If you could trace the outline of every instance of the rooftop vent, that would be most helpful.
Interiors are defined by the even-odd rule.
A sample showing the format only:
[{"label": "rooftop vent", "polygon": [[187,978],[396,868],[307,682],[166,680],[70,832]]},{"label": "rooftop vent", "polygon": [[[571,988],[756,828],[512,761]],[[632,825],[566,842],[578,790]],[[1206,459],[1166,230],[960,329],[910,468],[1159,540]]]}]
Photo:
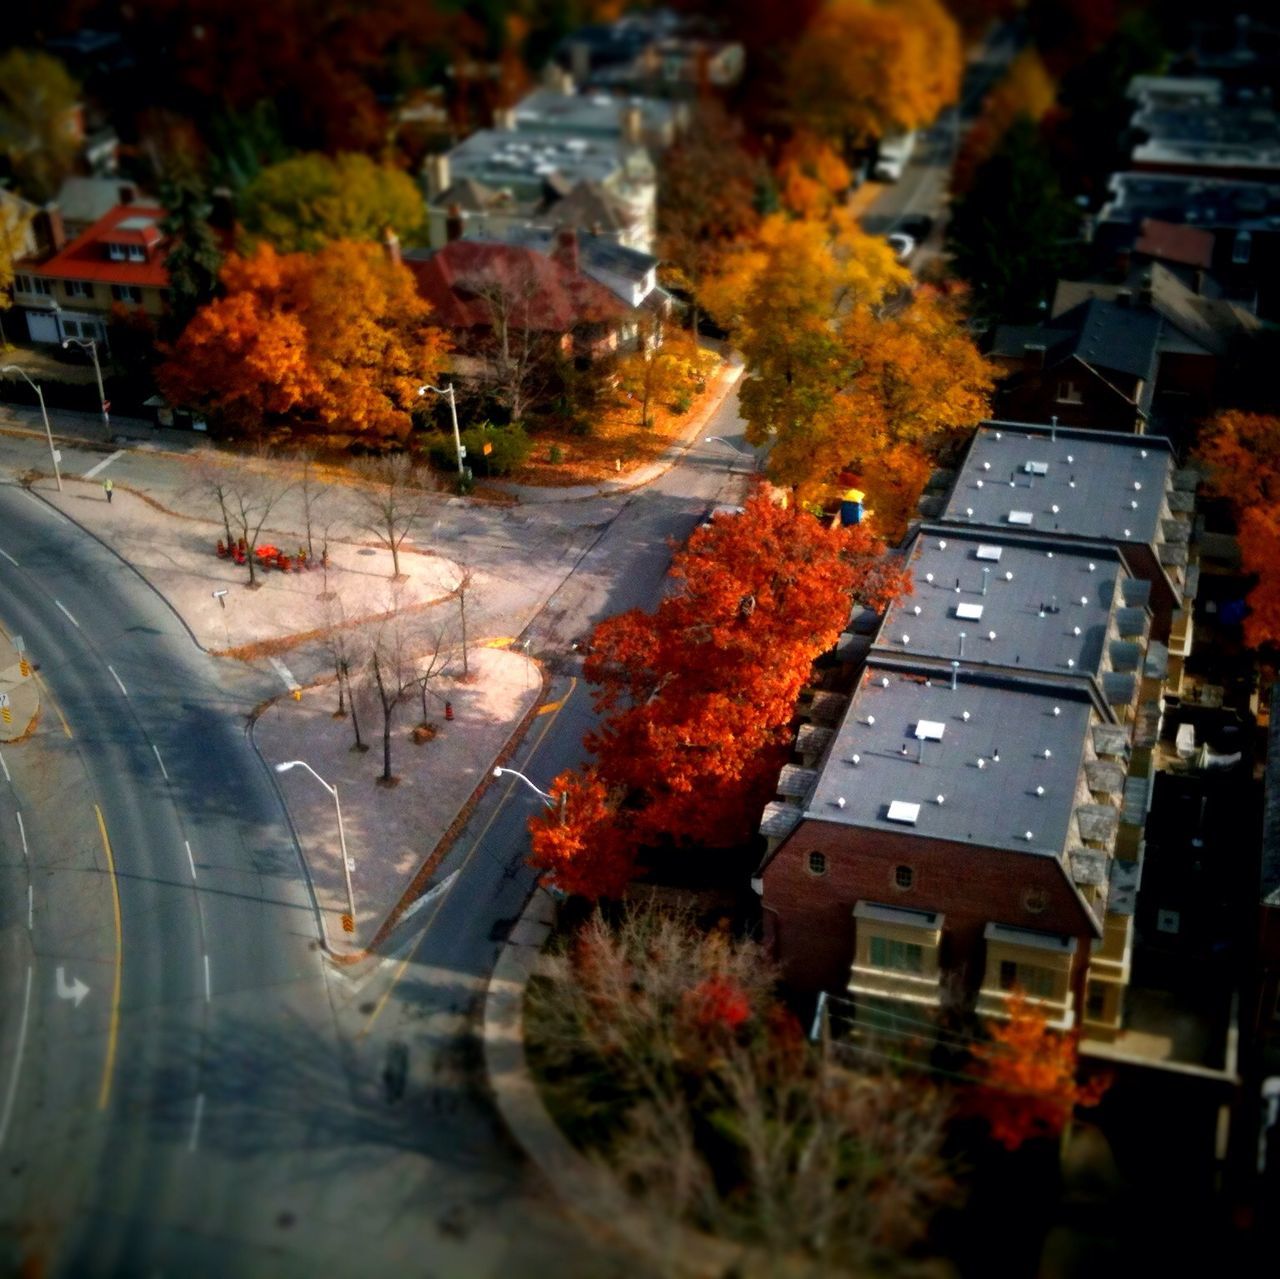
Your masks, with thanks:
[{"label": "rooftop vent", "polygon": [[1001,559],[1003,548],[999,546],[987,544],[980,544],[975,551],[975,558],[981,560],[997,562]]},{"label": "rooftop vent", "polygon": [[887,819],[894,822],[911,825],[916,825],[921,804],[896,800],[890,803],[887,814]]},{"label": "rooftop vent", "polygon": [[1043,476],[1047,475],[1048,467],[1048,463],[1036,461],[1027,461],[1024,466],[1024,470],[1027,474]]},{"label": "rooftop vent", "polygon": [[915,735],[919,740],[941,740],[945,729],[943,722],[921,719],[916,726]]},{"label": "rooftop vent", "polygon": [[1033,513],[1027,511],[1011,510],[1008,514],[1007,518],[1009,523],[1015,525],[1030,526],[1033,522]]},{"label": "rooftop vent", "polygon": [[968,602],[957,604],[955,614],[958,619],[969,621],[978,621],[983,617],[984,605]]}]

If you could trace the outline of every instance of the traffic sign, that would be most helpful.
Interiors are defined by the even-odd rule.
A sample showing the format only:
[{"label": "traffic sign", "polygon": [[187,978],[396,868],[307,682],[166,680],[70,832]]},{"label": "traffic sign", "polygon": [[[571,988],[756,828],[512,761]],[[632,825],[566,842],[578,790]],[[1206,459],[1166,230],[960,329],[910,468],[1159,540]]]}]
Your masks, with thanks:
[{"label": "traffic sign", "polygon": [[493,450],[492,442],[486,441],[482,447],[482,453],[486,456],[491,455]]},{"label": "traffic sign", "polygon": [[7,708],[10,704],[10,698],[8,693],[0,693],[0,708]]},{"label": "traffic sign", "polygon": [[343,932],[350,934],[354,932],[354,921],[351,915],[347,913],[343,913],[341,917]]}]

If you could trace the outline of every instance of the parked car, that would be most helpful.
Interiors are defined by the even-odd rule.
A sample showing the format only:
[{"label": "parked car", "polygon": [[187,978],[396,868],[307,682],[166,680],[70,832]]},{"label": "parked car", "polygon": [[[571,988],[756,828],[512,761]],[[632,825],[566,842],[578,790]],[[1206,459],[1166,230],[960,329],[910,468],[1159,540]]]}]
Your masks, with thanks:
[{"label": "parked car", "polygon": [[917,242],[913,236],[900,232],[893,232],[886,237],[888,243],[894,252],[895,258],[898,262],[905,262],[914,252],[917,246]]},{"label": "parked car", "polygon": [[935,221],[933,217],[925,214],[909,214],[902,217],[898,223],[898,230],[914,239],[918,245],[926,240],[934,227]]},{"label": "parked car", "polygon": [[883,139],[879,144],[878,157],[873,170],[873,179],[883,182],[895,182],[899,180],[915,148],[916,136],[914,130],[892,135]]}]

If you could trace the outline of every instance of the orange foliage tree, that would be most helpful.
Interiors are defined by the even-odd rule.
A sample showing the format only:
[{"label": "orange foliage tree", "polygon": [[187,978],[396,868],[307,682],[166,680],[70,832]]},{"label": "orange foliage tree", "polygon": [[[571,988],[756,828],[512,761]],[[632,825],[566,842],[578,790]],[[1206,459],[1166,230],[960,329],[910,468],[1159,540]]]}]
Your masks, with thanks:
[{"label": "orange foliage tree", "polygon": [[796,131],[783,147],[777,167],[780,194],[784,205],[800,218],[816,218],[828,214],[852,182],[852,172],[829,143],[811,132],[802,129]]},{"label": "orange foliage tree", "polygon": [[266,244],[247,257],[229,256],[220,275],[223,295],[199,310],[157,372],[157,382],[170,402],[207,413],[229,431],[250,436],[276,424],[324,434],[336,445],[358,440],[376,445],[405,437],[411,425],[409,411],[421,382],[433,380],[444,364],[448,343],[441,331],[428,323],[429,312],[408,269],[390,262],[377,246],[338,241],[313,254],[278,254]]},{"label": "orange foliage tree", "polygon": [[1248,598],[1250,611],[1244,620],[1245,642],[1254,647],[1280,644],[1280,574],[1275,566],[1280,562],[1280,520],[1277,516],[1277,503],[1280,499],[1280,417],[1231,409],[1217,414],[1203,431],[1196,453],[1213,491],[1228,500],[1237,519],[1243,568],[1258,579]]},{"label": "orange foliage tree", "polygon": [[927,126],[943,108],[957,99],[964,58],[958,27],[938,0],[828,0],[796,43],[789,63],[786,90],[793,120],[844,149],[893,132]]},{"label": "orange foliage tree", "polygon": [[669,570],[677,585],[652,614],[632,609],[597,626],[585,670],[605,722],[586,742],[598,760],[593,773],[558,779],[552,794],[569,793],[565,823],[550,813],[533,818],[534,864],[550,872],[558,885],[591,897],[616,893],[621,861],[662,840],[728,847],[750,836],[783,760],[796,698],[809,677],[813,660],[834,645],[855,599],[880,610],[910,586],[904,572],[886,557],[883,545],[862,528],[828,528],[801,509],[779,507],[759,488],[739,516],[719,517],[695,533]]},{"label": "orange foliage tree", "polygon": [[1046,1016],[1017,991],[1010,996],[1008,1021],[992,1020],[987,1023],[991,1042],[979,1044],[973,1049],[975,1087],[963,1098],[963,1109],[987,1121],[992,1137],[1007,1149],[1016,1150],[1027,1140],[1061,1134],[1077,1106],[1095,1106],[1111,1081],[1101,1074],[1081,1083],[1077,1078],[1079,1031],[1063,1034],[1048,1029]]}]

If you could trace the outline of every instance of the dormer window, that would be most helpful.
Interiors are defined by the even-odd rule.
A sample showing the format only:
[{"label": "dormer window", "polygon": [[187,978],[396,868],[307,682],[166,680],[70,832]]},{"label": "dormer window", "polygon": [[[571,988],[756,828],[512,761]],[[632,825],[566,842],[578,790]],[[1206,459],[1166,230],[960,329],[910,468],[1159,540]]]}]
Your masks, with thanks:
[{"label": "dormer window", "polygon": [[126,260],[126,246],[118,243],[111,242],[107,244],[108,257],[112,261],[119,261],[121,262]]},{"label": "dormer window", "polygon": [[146,251],[144,246],[131,244],[127,246],[127,250],[128,260],[132,262],[146,262]]}]

